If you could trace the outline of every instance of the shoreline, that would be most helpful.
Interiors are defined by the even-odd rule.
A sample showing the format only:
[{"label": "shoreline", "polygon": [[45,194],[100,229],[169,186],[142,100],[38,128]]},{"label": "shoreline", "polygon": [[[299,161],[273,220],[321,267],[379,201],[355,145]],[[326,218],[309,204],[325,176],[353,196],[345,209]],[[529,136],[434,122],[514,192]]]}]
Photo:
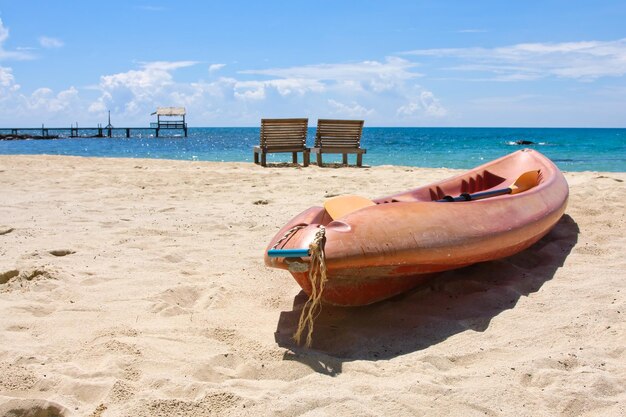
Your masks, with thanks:
[{"label": "shoreline", "polygon": [[513,414],[538,416],[619,415],[624,413],[626,376],[625,321],[626,190],[624,172],[564,172],[570,187],[570,199],[566,214],[552,232],[528,250],[512,257],[445,273],[426,286],[391,300],[354,310],[325,306],[316,322],[313,349],[296,348],[289,339],[305,298],[289,273],[264,267],[262,254],[271,236],[294,215],[334,194],[348,193],[377,198],[454,175],[465,170],[384,165],[358,169],[306,168],[263,168],[252,163],[43,155],[0,155],[0,330],[3,343],[0,347],[0,406],[27,409],[45,405],[62,411],[62,416],[133,416],[276,415],[333,414],[343,417],[354,415],[454,415]]},{"label": "shoreline", "polygon": [[[20,157],[27,158],[35,158],[39,157],[48,158],[75,158],[95,160],[144,161],[156,161],[190,163],[220,164],[228,164],[241,165],[242,169],[250,166],[265,170],[291,168],[297,170],[306,170],[313,167],[313,169],[330,170],[348,169],[349,170],[362,170],[388,168],[393,168],[413,170],[424,170],[428,171],[432,170],[449,171],[453,173],[468,171],[464,168],[436,167],[417,166],[393,164],[371,165],[364,163],[362,167],[358,167],[352,162],[347,166],[337,162],[324,162],[324,167],[318,168],[316,162],[312,160],[309,167],[303,167],[300,159],[298,165],[290,162],[274,162],[268,161],[268,166],[264,167],[254,164],[253,160],[247,161],[218,161],[194,159],[150,158],[140,157],[104,156],[65,155],[53,154],[0,154],[0,161],[4,158]],[[583,174],[587,173],[596,174],[618,175],[626,173],[626,171],[614,171],[592,170],[577,171],[559,170],[565,174]],[[419,186],[424,184],[417,184],[413,187]],[[446,177],[436,178],[443,179]]]}]

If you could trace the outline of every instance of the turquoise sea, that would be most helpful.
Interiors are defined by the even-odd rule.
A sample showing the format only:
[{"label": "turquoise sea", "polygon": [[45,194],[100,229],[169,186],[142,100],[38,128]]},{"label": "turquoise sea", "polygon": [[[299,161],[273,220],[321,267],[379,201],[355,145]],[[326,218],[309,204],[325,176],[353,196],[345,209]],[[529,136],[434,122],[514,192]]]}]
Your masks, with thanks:
[{"label": "turquoise sea", "polygon": [[[470,168],[524,147],[534,148],[552,159],[564,171],[626,171],[626,129],[536,128],[381,128],[371,127],[363,129],[362,146],[368,150],[363,163],[367,165],[382,165],[386,164],[427,167]],[[0,141],[0,154],[42,154],[111,157],[146,158],[213,161],[252,161],[252,147],[259,143],[259,128],[190,128],[188,137],[176,136],[156,138],[146,134],[128,138],[122,136],[110,138],[63,138],[55,140],[22,140]],[[290,154],[273,154],[268,157],[268,162],[290,161]],[[341,162],[341,155],[325,156],[325,162]],[[309,128],[308,145],[313,146],[315,128]],[[533,141],[531,145],[517,145],[516,141]],[[355,162],[351,154],[350,163]]]}]

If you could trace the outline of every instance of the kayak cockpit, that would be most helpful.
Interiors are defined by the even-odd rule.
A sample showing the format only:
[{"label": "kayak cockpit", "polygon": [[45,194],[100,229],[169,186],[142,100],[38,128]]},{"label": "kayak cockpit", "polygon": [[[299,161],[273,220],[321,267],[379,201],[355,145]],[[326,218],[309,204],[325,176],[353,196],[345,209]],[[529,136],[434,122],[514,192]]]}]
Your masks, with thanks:
[{"label": "kayak cockpit", "polygon": [[470,172],[429,186],[421,187],[398,194],[374,200],[375,204],[398,202],[438,201],[442,199],[446,196],[455,196],[466,193],[470,194],[489,190],[503,185],[507,179],[488,170],[484,170],[481,172]]}]

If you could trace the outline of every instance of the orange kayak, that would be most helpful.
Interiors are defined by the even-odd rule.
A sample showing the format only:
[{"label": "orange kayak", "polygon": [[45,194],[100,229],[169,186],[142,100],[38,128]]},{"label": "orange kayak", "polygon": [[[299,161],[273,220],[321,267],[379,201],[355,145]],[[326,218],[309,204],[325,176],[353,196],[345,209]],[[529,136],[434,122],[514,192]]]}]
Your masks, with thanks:
[{"label": "orange kayak", "polygon": [[311,295],[312,287],[309,276],[310,258],[307,249],[319,231],[323,229],[323,249],[326,267],[326,281],[320,298],[323,302],[345,306],[365,305],[385,299],[411,289],[439,272],[510,256],[527,248],[549,232],[565,212],[569,191],[565,177],[550,160],[535,150],[523,149],[451,178],[397,194],[372,200],[353,196],[340,196],[327,201],[324,207],[311,207],[290,220],[269,243],[265,255],[266,266],[288,270],[307,294]]}]

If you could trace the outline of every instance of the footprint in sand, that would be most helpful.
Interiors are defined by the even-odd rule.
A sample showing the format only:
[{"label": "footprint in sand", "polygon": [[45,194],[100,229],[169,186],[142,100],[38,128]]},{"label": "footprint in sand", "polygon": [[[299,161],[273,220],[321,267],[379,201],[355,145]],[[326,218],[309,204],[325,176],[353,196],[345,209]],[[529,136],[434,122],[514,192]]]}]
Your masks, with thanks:
[{"label": "footprint in sand", "polygon": [[235,353],[220,353],[212,356],[202,364],[194,369],[192,373],[193,377],[201,381],[208,382],[219,383],[229,379],[239,377],[238,368],[244,366],[245,366],[245,361]]},{"label": "footprint in sand", "polygon": [[234,393],[222,391],[207,394],[201,398],[193,400],[185,400],[179,399],[175,400],[165,399],[146,400],[142,402],[137,402],[138,405],[130,409],[125,415],[145,415],[145,410],[154,410],[150,415],[171,415],[192,416],[227,415],[239,415],[244,404],[250,405],[255,404],[249,400],[245,400]]},{"label": "footprint in sand", "polygon": [[153,303],[150,308],[151,312],[159,314],[163,316],[172,316],[184,314],[191,314],[195,311],[200,310],[204,311],[210,308],[218,308],[224,306],[225,302],[228,298],[226,289],[221,286],[203,286],[181,285],[182,286],[173,287],[166,290],[149,298]]},{"label": "footprint in sand", "polygon": [[0,273],[0,285],[5,284],[12,278],[13,278],[19,275],[19,271],[17,270],[10,270],[3,273]]},{"label": "footprint in sand", "polygon": [[187,314],[193,312],[193,308],[200,297],[201,289],[195,286],[180,286],[178,287],[170,288],[150,298],[154,302],[150,309],[153,312],[165,316],[173,316],[183,314]]},{"label": "footprint in sand", "polygon": [[[315,368],[303,363],[296,363],[285,359],[284,350],[264,345],[231,328],[218,327],[206,329],[202,334],[207,338],[229,346],[228,351],[210,356],[200,364],[194,365],[192,375],[197,379],[202,381],[218,383],[232,378],[256,380],[269,377],[290,381],[301,378],[316,372]],[[340,366],[326,363],[326,365],[339,367]]]},{"label": "footprint in sand", "polygon": [[7,401],[0,405],[0,415],[5,416],[26,416],[49,417],[63,417],[72,415],[72,413],[66,408],[56,403],[48,401],[36,399],[31,399],[15,398]]},{"label": "footprint in sand", "polygon": [[185,259],[186,258],[182,255],[174,254],[170,254],[165,256],[161,259],[170,263],[179,263],[184,261]]},{"label": "footprint in sand", "polygon": [[54,279],[53,275],[48,271],[43,268],[32,268],[34,269],[20,270],[11,270],[1,273],[0,274],[0,285],[6,285],[0,291],[10,291],[13,289],[19,288],[24,289],[26,284],[30,282],[35,282],[48,279]]},{"label": "footprint in sand", "polygon": [[48,253],[54,256],[61,257],[72,254],[76,253],[75,251],[66,249],[62,249],[58,250],[52,250]]},{"label": "footprint in sand", "polygon": [[521,378],[521,385],[528,387],[543,388],[551,385],[556,381],[562,380],[568,373],[575,373],[580,367],[580,362],[574,354],[569,354],[558,359],[550,358],[543,358],[538,360],[533,363],[533,373],[524,373]]},{"label": "footprint in sand", "polygon": [[45,317],[50,315],[58,309],[49,303],[45,304],[46,303],[32,303],[27,306],[21,306],[15,307],[16,310],[20,310],[29,313],[35,317]]},{"label": "footprint in sand", "polygon": [[294,375],[292,363],[288,367],[283,360],[259,360],[231,352],[216,354],[209,358],[203,363],[194,367],[192,373],[193,377],[201,381],[207,382],[218,383],[231,379],[238,379],[257,380],[261,378],[266,377],[270,374],[278,377],[284,380],[294,380],[313,373],[314,371],[305,365],[296,367],[300,369]]}]

